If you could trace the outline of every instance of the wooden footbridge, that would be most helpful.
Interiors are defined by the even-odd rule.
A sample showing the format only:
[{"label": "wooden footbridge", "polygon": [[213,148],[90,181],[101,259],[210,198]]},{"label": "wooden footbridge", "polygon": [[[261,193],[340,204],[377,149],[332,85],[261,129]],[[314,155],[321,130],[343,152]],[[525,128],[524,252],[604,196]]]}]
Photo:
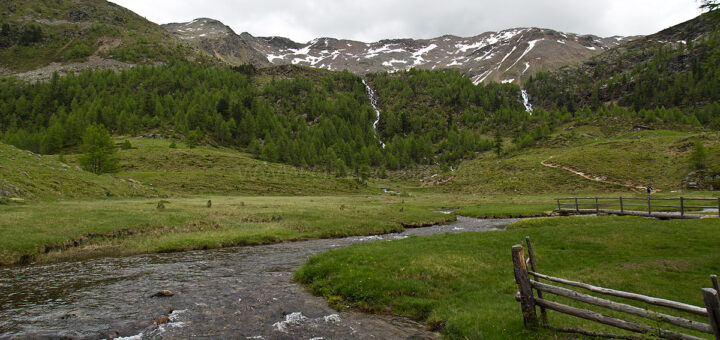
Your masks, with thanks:
[{"label": "wooden footbridge", "polygon": [[562,215],[597,214],[625,215],[649,217],[664,219],[692,219],[720,217],[720,198],[688,198],[684,197],[672,198],[656,198],[649,195],[645,197],[584,197],[556,198],[557,204],[556,212]]}]

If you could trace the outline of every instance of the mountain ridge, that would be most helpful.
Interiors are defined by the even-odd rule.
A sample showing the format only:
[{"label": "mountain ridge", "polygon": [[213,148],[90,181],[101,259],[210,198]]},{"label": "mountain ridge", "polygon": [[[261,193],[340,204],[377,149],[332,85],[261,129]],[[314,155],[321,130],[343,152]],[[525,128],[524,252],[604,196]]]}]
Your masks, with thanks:
[{"label": "mountain ridge", "polygon": [[112,69],[118,71],[137,65],[163,63],[176,58],[196,59],[205,57],[205,52],[176,39],[161,26],[148,20],[134,12],[116,4],[105,0],[57,0],[51,1],[27,0],[25,1],[3,1],[0,7],[0,76],[12,76],[28,80],[38,80],[49,79],[54,72],[65,73],[89,69]]},{"label": "mountain ridge", "polygon": [[486,32],[470,37],[460,37],[449,34],[429,39],[398,38],[367,42],[327,37],[317,38],[305,43],[299,43],[284,37],[256,37],[246,32],[238,34],[228,26],[217,20],[208,18],[199,18],[190,22],[161,25],[181,40],[194,42],[206,51],[231,64],[251,63],[258,66],[293,64],[335,70],[347,70],[359,75],[387,71],[391,72],[413,68],[432,69],[456,69],[477,83],[488,81],[520,83],[540,70],[551,70],[567,65],[580,62],[620,44],[638,38],[616,36],[604,38],[593,35],[584,35],[560,32],[544,28],[513,28],[495,32]]}]

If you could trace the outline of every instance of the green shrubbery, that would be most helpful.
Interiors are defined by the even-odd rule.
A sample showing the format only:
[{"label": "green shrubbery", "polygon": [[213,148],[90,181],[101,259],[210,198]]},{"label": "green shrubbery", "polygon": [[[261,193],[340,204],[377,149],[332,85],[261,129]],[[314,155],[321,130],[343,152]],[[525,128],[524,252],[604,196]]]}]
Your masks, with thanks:
[{"label": "green shrubbery", "polygon": [[78,160],[84,169],[93,173],[99,174],[118,171],[119,167],[119,160],[116,155],[116,151],[115,146],[108,132],[103,126],[94,124],[87,127],[83,135],[80,148],[83,154]]}]

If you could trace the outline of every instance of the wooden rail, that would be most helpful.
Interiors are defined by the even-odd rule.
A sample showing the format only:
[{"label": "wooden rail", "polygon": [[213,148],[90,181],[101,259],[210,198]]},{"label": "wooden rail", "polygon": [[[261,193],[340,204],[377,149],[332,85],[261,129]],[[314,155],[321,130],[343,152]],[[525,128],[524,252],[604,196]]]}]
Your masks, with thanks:
[{"label": "wooden rail", "polygon": [[[606,288],[591,285],[538,273],[530,239],[526,237],[529,258],[525,260],[525,253],[522,245],[512,246],[512,254],[515,278],[519,290],[515,299],[520,302],[525,326],[531,328],[542,326],[565,332],[569,332],[599,337],[625,339],[642,339],[631,335],[596,332],[575,328],[564,328],[551,326],[547,320],[547,309],[632,332],[667,339],[698,340],[703,338],[678,331],[661,328],[659,322],[705,334],[713,335],[715,340],[720,340],[720,301],[717,275],[710,276],[714,288],[703,288],[702,292],[705,308],[674,301]],[[649,305],[660,306],[708,318],[709,323],[704,323],[679,316],[662,313],[591,295],[562,287],[540,282],[541,279],[547,281],[584,289],[596,293],[643,302]],[[592,310],[570,306],[549,300],[542,293],[558,296],[594,306],[651,320],[653,326],[606,315]],[[538,320],[535,307],[541,307],[542,319]],[[528,270],[527,264],[532,266],[532,270]],[[531,275],[535,280],[530,280]]]},{"label": "wooden rail", "polygon": [[[655,198],[648,195],[647,197],[584,197],[556,198],[557,206],[557,211],[562,214],[577,214],[604,213],[617,215],[649,216],[651,217],[672,219],[695,219],[704,217],[710,215],[698,214],[693,214],[693,212],[701,211],[707,209],[718,209],[717,215],[720,217],[720,198],[697,198],[689,197],[667,198]],[[713,205],[708,205],[704,202],[713,202]],[[638,209],[642,206],[642,210]]]}]

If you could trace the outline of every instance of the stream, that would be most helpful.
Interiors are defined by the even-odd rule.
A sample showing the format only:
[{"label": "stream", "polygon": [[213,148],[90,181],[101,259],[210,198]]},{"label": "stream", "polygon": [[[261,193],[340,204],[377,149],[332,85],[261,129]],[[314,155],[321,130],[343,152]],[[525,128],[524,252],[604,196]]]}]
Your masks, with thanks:
[{"label": "stream", "polygon": [[[292,281],[292,272],[313,255],[326,251],[364,242],[402,239],[411,236],[496,230],[517,220],[513,219],[482,220],[457,216],[459,221],[446,225],[409,229],[401,233],[373,236],[315,240],[269,245],[97,259],[84,261],[0,268],[0,339],[26,338],[43,339],[79,338],[88,339],[120,337],[127,339],[166,338],[313,339],[430,339],[435,337],[420,324],[398,317],[366,314],[350,311],[339,312],[329,307],[323,298],[314,296]],[[152,294],[164,289],[171,290],[175,296],[150,298]],[[156,326],[153,320],[164,316],[167,323]]]}]

